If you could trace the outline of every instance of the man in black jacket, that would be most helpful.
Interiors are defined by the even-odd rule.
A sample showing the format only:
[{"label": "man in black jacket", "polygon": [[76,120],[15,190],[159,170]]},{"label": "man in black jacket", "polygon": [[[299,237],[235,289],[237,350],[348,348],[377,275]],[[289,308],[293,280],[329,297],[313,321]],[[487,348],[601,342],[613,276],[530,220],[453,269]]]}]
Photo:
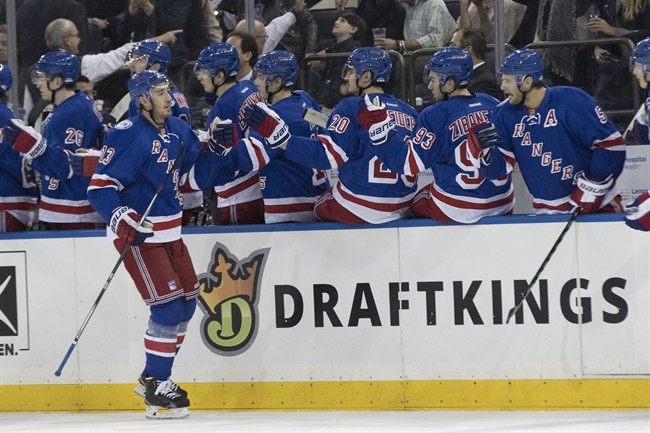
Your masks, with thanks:
[{"label": "man in black jacket", "polygon": [[462,48],[469,52],[472,59],[474,70],[468,85],[468,89],[474,93],[486,93],[502,101],[504,96],[497,83],[495,75],[486,65],[485,60],[487,45],[485,37],[481,32],[475,29],[459,29],[454,33],[448,46]]}]

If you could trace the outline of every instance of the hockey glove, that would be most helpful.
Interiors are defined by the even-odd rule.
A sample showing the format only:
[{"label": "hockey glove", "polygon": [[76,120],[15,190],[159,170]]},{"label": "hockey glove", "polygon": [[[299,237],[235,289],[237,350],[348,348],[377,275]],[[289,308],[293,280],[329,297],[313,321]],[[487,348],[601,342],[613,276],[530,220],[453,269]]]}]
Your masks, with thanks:
[{"label": "hockey glove", "polygon": [[614,183],[613,175],[609,175],[605,180],[599,182],[590,180],[586,178],[583,171],[576,174],[574,181],[576,186],[570,197],[570,204],[576,207],[580,207],[583,213],[589,213],[597,211],[602,207],[602,203],[606,195],[610,190]]},{"label": "hockey glove", "polygon": [[480,124],[469,130],[468,135],[467,156],[468,158],[476,168],[489,165],[491,161],[492,152],[498,140],[498,134],[495,126],[490,122],[486,123]]},{"label": "hockey glove", "polygon": [[265,138],[271,148],[275,148],[279,147],[287,141],[291,136],[288,126],[279,116],[276,112],[272,110],[264,103],[258,102],[257,104],[246,107],[244,114],[247,124]]},{"label": "hockey glove", "polygon": [[144,242],[146,238],[153,236],[153,224],[148,220],[141,221],[142,217],[134,210],[126,206],[122,206],[115,209],[112,214],[110,221],[110,228],[120,239],[124,241],[126,245],[138,245]]},{"label": "hockey glove", "polygon": [[217,117],[213,121],[210,126],[209,135],[207,141],[209,149],[214,153],[221,156],[227,154],[232,147],[238,142],[238,132],[236,127],[230,119],[222,120]]},{"label": "hockey glove", "polygon": [[360,125],[364,128],[368,130],[369,137],[373,145],[380,145],[385,143],[389,137],[394,131],[394,121],[389,117],[384,103],[379,103],[378,97],[375,97],[374,103],[370,101],[369,95],[365,93],[364,97],[359,99],[359,112],[356,118]]},{"label": "hockey glove", "polygon": [[33,128],[25,124],[22,120],[10,119],[4,127],[3,140],[4,143],[12,146],[14,150],[23,154],[26,159],[32,159],[41,155],[45,152],[47,145],[45,138]]},{"label": "hockey glove", "polygon": [[96,149],[79,149],[73,154],[69,155],[70,164],[73,171],[73,175],[87,177],[91,177],[94,173],[96,166],[98,163],[101,152]]},{"label": "hockey glove", "polygon": [[626,210],[625,222],[628,226],[636,230],[646,231],[650,231],[650,190],[649,190],[639,196],[632,202],[626,205],[625,212]]}]

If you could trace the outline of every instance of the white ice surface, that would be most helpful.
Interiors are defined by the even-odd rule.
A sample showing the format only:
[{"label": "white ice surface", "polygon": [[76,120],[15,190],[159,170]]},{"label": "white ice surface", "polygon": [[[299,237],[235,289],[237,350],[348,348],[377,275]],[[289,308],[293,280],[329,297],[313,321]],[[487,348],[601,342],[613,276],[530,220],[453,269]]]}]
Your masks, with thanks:
[{"label": "white ice surface", "polygon": [[143,412],[59,413],[0,413],[0,433],[29,432],[47,433],[52,432],[70,433],[121,432],[154,433],[171,432],[177,433],[196,432],[223,433],[228,432],[333,432],[337,433],[354,432],[390,433],[405,432],[441,432],[445,433],[468,432],[517,432],[536,433],[540,432],[585,433],[650,433],[650,411],[550,411],[546,412],[518,411],[498,412],[488,411],[420,411],[344,412],[208,412],[194,411],[187,420],[145,420]]}]

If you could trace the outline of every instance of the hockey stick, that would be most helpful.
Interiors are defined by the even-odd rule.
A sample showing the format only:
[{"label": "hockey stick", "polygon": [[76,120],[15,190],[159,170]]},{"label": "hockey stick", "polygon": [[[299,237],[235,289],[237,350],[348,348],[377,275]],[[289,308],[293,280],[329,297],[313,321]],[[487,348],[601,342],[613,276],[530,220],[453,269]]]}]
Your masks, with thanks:
[{"label": "hockey stick", "polygon": [[510,309],[505,323],[508,324],[510,320],[522,306],[525,300],[532,290],[540,275],[548,263],[571,226],[580,213],[580,208],[576,207],[572,212],[570,218],[553,246],[542,263],[540,267],[530,283],[526,291],[523,296],[515,306],[511,309]]},{"label": "hockey stick", "polygon": [[307,108],[303,113],[303,119],[307,121],[323,128],[326,127],[329,116],[326,115],[312,108]]},{"label": "hockey stick", "polygon": [[[115,274],[123,261],[126,254],[131,245],[126,245],[121,252],[119,257],[94,303],[91,307],[66,354],[54,374],[59,377],[63,369],[74,350],[80,338],[112,280]],[[182,156],[184,146],[181,141],[181,146],[178,155],[172,166],[157,189],[152,199],[137,225],[141,226],[149,214],[156,200],[168,179],[175,169]]]},{"label": "hockey stick", "polygon": [[121,98],[109,114],[115,121],[117,124],[123,116],[128,110],[131,99],[128,93],[122,98]]}]

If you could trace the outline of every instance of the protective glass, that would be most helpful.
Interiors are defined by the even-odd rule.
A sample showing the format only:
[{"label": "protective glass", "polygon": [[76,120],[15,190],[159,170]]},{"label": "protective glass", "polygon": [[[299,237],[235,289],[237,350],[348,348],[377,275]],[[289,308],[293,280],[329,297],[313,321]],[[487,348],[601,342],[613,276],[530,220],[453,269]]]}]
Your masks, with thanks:
[{"label": "protective glass", "polygon": [[41,72],[36,70],[32,70],[31,76],[31,80],[32,84],[37,85],[42,80],[46,82],[47,78],[44,72]]},{"label": "protective glass", "polygon": [[342,69],[341,73],[341,77],[344,81],[349,74],[351,73],[356,74],[356,68],[346,63]]},{"label": "protective glass", "polygon": [[148,56],[146,55],[139,54],[137,53],[129,52],[126,57],[126,58],[125,62],[128,67],[130,67],[135,63],[141,61],[148,61]]}]

